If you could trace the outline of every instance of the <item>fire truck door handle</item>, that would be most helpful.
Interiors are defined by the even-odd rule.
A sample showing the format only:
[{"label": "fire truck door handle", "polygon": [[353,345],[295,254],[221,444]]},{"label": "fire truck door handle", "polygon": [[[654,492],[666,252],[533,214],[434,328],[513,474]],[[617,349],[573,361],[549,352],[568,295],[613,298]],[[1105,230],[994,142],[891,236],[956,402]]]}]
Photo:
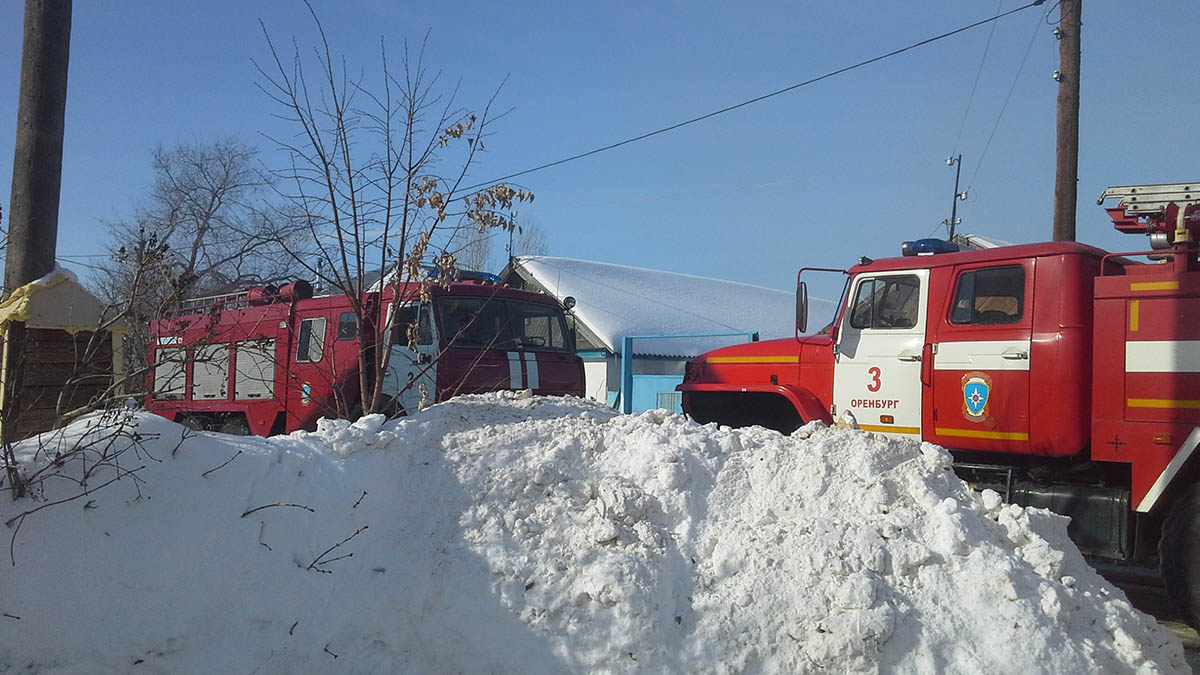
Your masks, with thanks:
[{"label": "fire truck door handle", "polygon": [[900,361],[911,362],[918,362],[922,360],[921,354],[911,353],[900,353],[897,357]]},{"label": "fire truck door handle", "polygon": [[417,359],[418,364],[428,364],[432,362],[432,356],[429,354],[425,354],[423,353],[418,355],[418,361]]},{"label": "fire truck door handle", "polygon": [[1028,351],[1024,350],[1009,349],[1001,354],[1002,358],[1009,360],[1024,360],[1029,358]]}]

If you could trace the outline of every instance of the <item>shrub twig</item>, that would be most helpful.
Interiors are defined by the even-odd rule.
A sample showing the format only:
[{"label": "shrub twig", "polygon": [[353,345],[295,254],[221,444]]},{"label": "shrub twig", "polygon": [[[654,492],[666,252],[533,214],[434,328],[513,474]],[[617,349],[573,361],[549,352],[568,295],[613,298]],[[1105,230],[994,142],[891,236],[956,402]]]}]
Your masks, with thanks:
[{"label": "shrub twig", "polygon": [[336,560],[352,557],[354,553],[350,553],[330,560],[323,560],[325,556],[354,538],[367,529],[368,525],[364,525],[350,535],[336,544],[332,546],[321,554],[304,569],[309,570],[314,570],[319,572],[328,574],[333,572],[323,569],[319,565],[327,564]]},{"label": "shrub twig", "polygon": [[291,507],[300,508],[310,512],[315,513],[314,509],[305,505],[290,503],[284,503],[281,502],[277,503],[267,504],[245,511],[240,518],[244,518],[251,514],[264,509],[274,507]]},{"label": "shrub twig", "polygon": [[202,477],[206,477],[210,474],[224,467],[230,463],[244,452],[240,449],[224,463],[214,468],[209,470],[202,473]]}]

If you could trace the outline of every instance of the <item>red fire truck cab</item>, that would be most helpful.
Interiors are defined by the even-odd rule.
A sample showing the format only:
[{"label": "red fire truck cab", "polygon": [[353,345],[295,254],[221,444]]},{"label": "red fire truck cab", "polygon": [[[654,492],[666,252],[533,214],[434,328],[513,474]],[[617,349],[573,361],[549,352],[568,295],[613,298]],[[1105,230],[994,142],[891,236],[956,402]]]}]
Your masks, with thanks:
[{"label": "red fire truck cab", "polygon": [[[150,323],[147,410],[196,428],[265,435],[315,428],[318,417],[356,416],[360,411],[358,322],[346,295],[313,296],[312,286],[302,280],[280,287],[254,287],[241,292],[186,301],[175,314]],[[489,280],[455,282],[445,289],[434,285],[429,303],[420,302],[417,282],[366,294],[364,304],[380,308],[379,316],[396,326],[386,347],[392,351],[382,387],[389,414],[402,414],[459,394],[528,389],[543,395],[583,395],[584,374],[562,306],[551,296],[513,289],[484,274]]]},{"label": "red fire truck cab", "polygon": [[[1095,560],[1121,561],[1108,570],[1148,578],[1128,563],[1158,563],[1170,594],[1180,599],[1194,625],[1200,625],[1200,467],[1195,457],[1200,440],[1200,277],[1195,240],[1200,233],[1200,184],[1112,187],[1100,198],[1121,197],[1121,204],[1108,210],[1119,230],[1149,234],[1153,250],[1115,255],[1081,243],[1063,242],[968,250],[935,239],[906,243],[901,257],[873,261],[865,258],[850,269],[836,318],[822,333],[801,338],[808,320],[806,282],[798,281],[797,338],[732,346],[702,355],[688,365],[681,390],[684,410],[696,420],[737,426],[759,424],[787,433],[810,420],[831,421],[850,412],[862,430],[937,443],[953,451],[958,474],[979,487],[992,487],[1012,502],[1045,507],[1072,517],[1070,532],[1081,549]],[[1149,256],[1145,265],[1125,256]]]}]

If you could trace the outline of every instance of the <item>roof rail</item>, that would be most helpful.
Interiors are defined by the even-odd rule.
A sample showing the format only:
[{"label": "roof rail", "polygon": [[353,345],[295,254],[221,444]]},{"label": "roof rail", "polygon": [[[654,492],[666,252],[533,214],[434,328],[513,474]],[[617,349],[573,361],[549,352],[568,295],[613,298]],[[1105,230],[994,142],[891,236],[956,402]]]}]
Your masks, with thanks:
[{"label": "roof rail", "polygon": [[312,298],[314,293],[311,283],[304,280],[296,280],[280,287],[271,284],[252,286],[246,289],[227,293],[185,299],[179,302],[177,307],[167,310],[164,314],[171,315],[195,314],[209,311],[239,309],[254,305],[264,305],[279,302],[290,302]]},{"label": "roof rail", "polygon": [[250,289],[240,291],[185,299],[180,301],[177,307],[171,309],[166,312],[175,315],[200,313],[214,308],[223,309],[231,309],[245,307],[250,304]]}]

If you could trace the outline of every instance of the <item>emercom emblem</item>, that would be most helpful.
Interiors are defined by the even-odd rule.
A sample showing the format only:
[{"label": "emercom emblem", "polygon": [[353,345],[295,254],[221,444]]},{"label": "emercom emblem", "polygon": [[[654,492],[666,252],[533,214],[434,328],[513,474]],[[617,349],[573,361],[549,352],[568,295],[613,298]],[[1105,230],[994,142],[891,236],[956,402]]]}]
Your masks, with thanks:
[{"label": "emercom emblem", "polygon": [[992,383],[989,375],[982,372],[969,372],[962,377],[963,405],[963,414],[969,420],[975,422],[984,422],[987,418],[987,406],[990,396]]}]

